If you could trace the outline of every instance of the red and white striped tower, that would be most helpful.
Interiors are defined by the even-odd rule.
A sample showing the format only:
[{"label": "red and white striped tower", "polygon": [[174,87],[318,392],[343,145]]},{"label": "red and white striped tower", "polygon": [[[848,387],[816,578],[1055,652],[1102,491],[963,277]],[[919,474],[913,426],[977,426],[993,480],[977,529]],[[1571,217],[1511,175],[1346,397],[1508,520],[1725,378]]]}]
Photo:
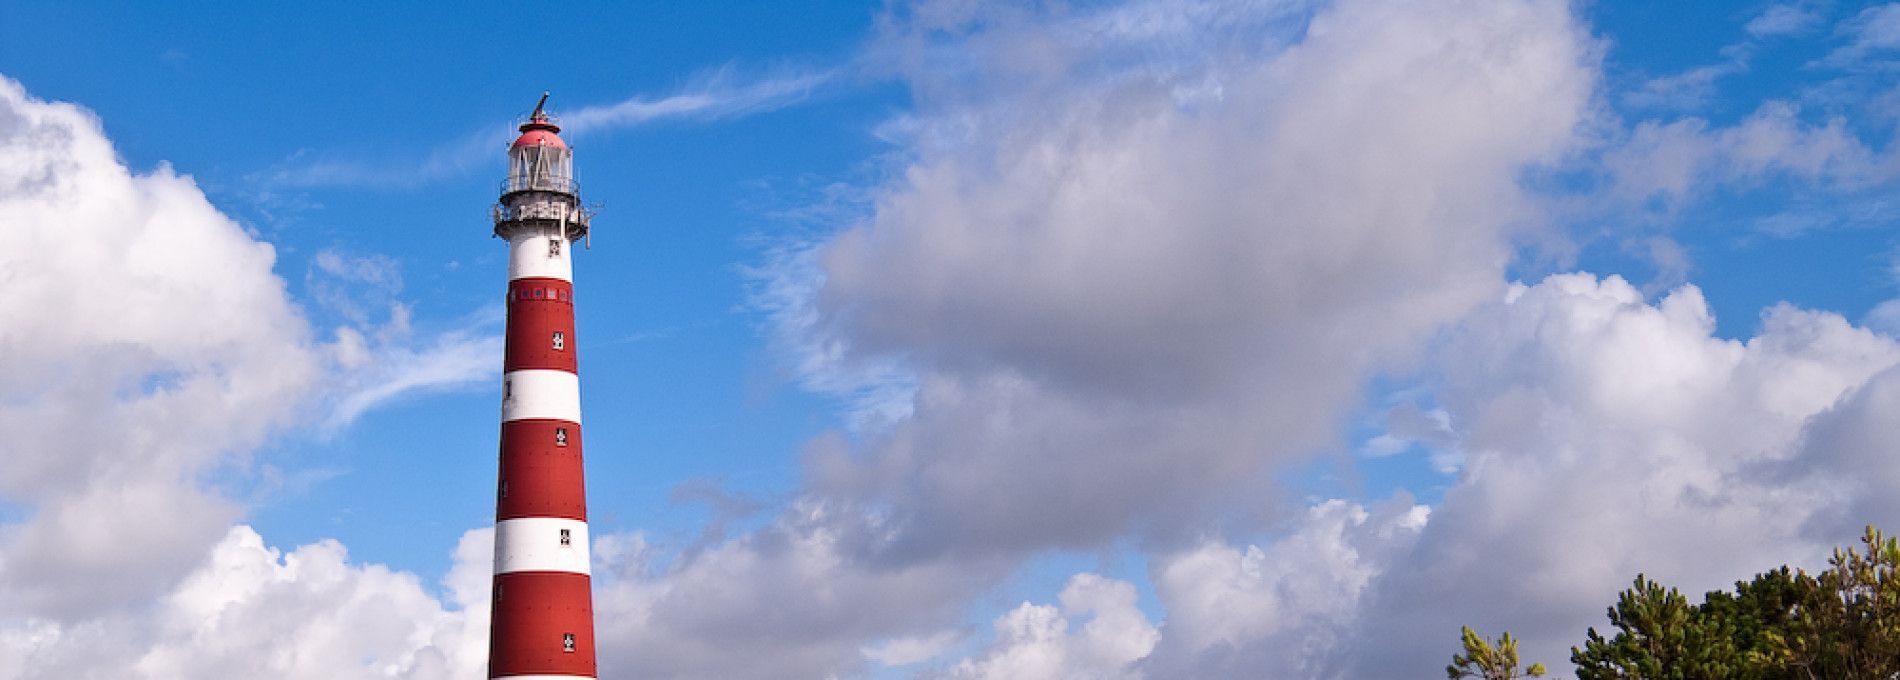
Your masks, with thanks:
[{"label": "red and white striped tower", "polygon": [[489,678],[548,680],[596,677],[589,557],[570,259],[574,242],[587,235],[590,215],[580,204],[570,151],[543,110],[547,97],[545,93],[509,150],[510,170],[494,212],[494,235],[507,240],[510,249],[489,661]]}]

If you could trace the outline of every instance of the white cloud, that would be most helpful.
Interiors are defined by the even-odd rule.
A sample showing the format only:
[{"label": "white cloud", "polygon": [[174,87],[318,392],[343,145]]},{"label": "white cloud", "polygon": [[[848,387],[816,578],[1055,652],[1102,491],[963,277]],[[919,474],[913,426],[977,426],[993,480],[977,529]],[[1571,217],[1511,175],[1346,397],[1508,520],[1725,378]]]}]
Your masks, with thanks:
[{"label": "white cloud", "polygon": [[[493,374],[500,341],[489,335],[453,332],[417,337],[395,292],[400,289],[400,268],[389,257],[319,253],[306,280],[317,303],[347,321],[332,346],[314,343],[304,316],[273,271],[274,251],[210,205],[192,180],[165,167],[136,174],[118,162],[96,119],[73,105],[35,101],[15,82],[0,80],[0,267],[7,284],[0,291],[0,366],[0,432],[0,499],[27,509],[24,520],[0,526],[0,612],[62,619],[140,603],[177,580],[231,524],[240,509],[202,484],[209,474],[243,468],[244,458],[274,430],[319,419],[307,411],[314,397],[334,394],[330,424],[338,426],[406,391],[469,384]],[[392,310],[380,325],[369,317],[372,307]]]},{"label": "white cloud", "polygon": [[946,630],[922,636],[910,636],[883,641],[877,645],[862,647],[861,652],[865,657],[887,667],[907,666],[935,658],[943,654],[954,645],[962,641],[965,636],[958,630]]},{"label": "white cloud", "polygon": [[708,120],[737,116],[776,109],[802,101],[837,78],[836,71],[787,72],[756,79],[743,79],[729,66],[703,75],[682,91],[657,99],[634,97],[610,104],[586,106],[563,115],[559,120],[563,128],[575,134],[597,133],[663,119],[680,118]]},{"label": "white cloud", "polygon": [[919,24],[887,27],[885,45],[921,102],[902,153],[913,161],[878,192],[873,214],[814,250],[817,271],[801,281],[811,315],[784,329],[813,351],[802,368],[902,364],[913,375],[912,415],[860,448],[820,446],[810,459],[814,491],[888,505],[905,530],[898,559],[1089,546],[1129,530],[1164,535],[1194,521],[1203,505],[1265,479],[1270,466],[1326,447],[1369,373],[1410,360],[1426,337],[1496,291],[1514,239],[1537,220],[1535,201],[1518,184],[1527,166],[1559,162],[1576,149],[1595,83],[1595,45],[1560,2],[1419,4],[1366,0],[1318,9],[1307,31],[1272,31],[1299,42],[1263,45],[1259,29],[1299,13],[1271,3],[1185,18],[1205,48],[1165,54],[1159,65],[1129,59],[1178,29],[1085,31],[1141,14],[1136,6],[1066,13],[925,6],[909,11]]},{"label": "white cloud", "polygon": [[118,162],[97,121],[76,106],[33,100],[14,82],[0,78],[0,278],[0,366],[0,432],[0,498],[34,510],[25,521],[0,527],[0,611],[57,617],[80,614],[137,601],[179,577],[232,520],[236,508],[196,490],[197,475],[246,453],[274,428],[288,423],[317,378],[321,357],[309,342],[308,329],[272,270],[273,252],[211,206],[190,178],[164,167],[137,175]]},{"label": "white cloud", "polygon": [[[1894,524],[1900,508],[1884,491],[1900,481],[1891,434],[1900,415],[1900,344],[1828,314],[1779,306],[1764,313],[1761,332],[1744,342],[1719,339],[1699,290],[1684,286],[1653,304],[1622,280],[1572,273],[1512,290],[1459,325],[1437,355],[1431,395],[1444,409],[1455,445],[1469,452],[1469,463],[1441,506],[1430,512],[1402,498],[1375,510],[1336,500],[1315,505],[1287,537],[1244,548],[1215,540],[1155,559],[1153,580],[1167,616],[1151,654],[1100,677],[1241,677],[1282,672],[1289,677],[1396,677],[1444,663],[1460,625],[1519,634],[1527,658],[1561,667],[1586,627],[1603,624],[1601,612],[1639,571],[1695,593],[1783,563],[1812,566],[1865,523]],[[1044,663],[1069,637],[1055,608],[1026,605],[1007,616],[998,651],[958,664],[965,671],[997,657]],[[1097,665],[1071,664],[1046,671],[1049,677],[1096,677]]]},{"label": "white cloud", "polygon": [[1771,6],[1745,24],[1744,29],[1750,36],[1758,39],[1785,36],[1801,35],[1810,32],[1819,27],[1824,17],[1815,8],[1799,3],[1784,3]]},{"label": "white cloud", "polygon": [[1639,89],[1623,94],[1622,101],[1629,106],[1643,108],[1688,109],[1700,108],[1711,102],[1717,93],[1716,85],[1720,79],[1745,71],[1747,66],[1738,60],[1698,67],[1681,72],[1648,80]]},{"label": "white cloud", "polygon": [[[134,173],[118,161],[98,122],[75,105],[33,101],[19,84],[0,79],[0,231],[9,243],[0,248],[0,316],[9,321],[0,327],[0,438],[0,499],[28,509],[23,520],[0,525],[0,612],[64,619],[135,605],[175,583],[237,518],[237,506],[203,486],[203,477],[243,465],[246,455],[278,428],[315,421],[305,407],[318,395],[341,393],[330,422],[341,424],[406,390],[466,384],[491,375],[500,343],[494,337],[452,333],[413,338],[406,309],[392,297],[402,281],[394,261],[382,256],[318,255],[310,279],[317,301],[354,324],[339,329],[335,346],[319,345],[273,269],[274,252],[212,206],[193,181],[162,165],[150,173]],[[364,302],[390,307],[391,319],[373,330]]]},{"label": "white cloud", "polygon": [[[1078,575],[1052,605],[1026,604],[999,617],[996,643],[983,655],[939,669],[955,677],[1221,677],[1299,668],[1314,676],[1374,677],[1441,664],[1459,623],[1523,633],[1538,659],[1553,662],[1637,569],[1696,589],[1739,576],[1730,564],[1771,566],[1841,541],[1836,528],[1896,512],[1875,492],[1900,476],[1888,466],[1900,348],[1835,316],[1780,307],[1748,343],[1717,339],[1699,292],[1685,287],[1654,303],[1623,282],[1576,275],[1505,289],[1514,239],[1537,227],[1545,207],[1519,183],[1525,169],[1570,159],[1595,105],[1597,47],[1563,1],[1422,3],[1352,0],[1314,10],[1296,5],[1134,4],[1056,12],[938,2],[894,13],[874,50],[913,86],[920,110],[888,129],[906,167],[874,190],[874,208],[771,282],[808,387],[866,398],[875,428],[812,443],[802,495],[762,529],[672,555],[632,534],[597,539],[597,598],[604,667],[644,677],[825,677],[930,660],[948,651],[965,605],[1029,555],[1055,547],[1097,547],[1136,533],[1158,545],[1152,576],[1169,620],[1148,621],[1129,583]],[[38,274],[37,247],[81,263],[47,280],[105,271],[158,278],[106,281],[88,295],[135,293],[85,312],[133,319],[73,331],[10,280],[0,306],[34,322],[0,330],[6,365],[74,367],[0,374],[0,427],[29,433],[1,450],[0,493],[37,513],[0,531],[0,652],[76,676],[450,677],[475,673],[487,580],[482,532],[465,537],[445,602],[410,575],[351,563],[334,542],[275,552],[246,528],[225,532],[234,511],[191,478],[253,446],[310,394],[344,394],[338,423],[407,390],[476,380],[493,366],[493,338],[449,335],[425,353],[392,298],[338,331],[335,347],[313,346],[268,257],[169,169],[135,176],[116,163],[95,124],[73,108],[29,102],[10,82],[0,135],[0,205],[74,224],[132,232],[68,243],[25,220],[9,265]],[[1286,538],[1249,545],[1204,538],[1213,510],[1270,507],[1276,465],[1330,446],[1370,375],[1396,367],[1434,375],[1432,410],[1392,434],[1463,454],[1462,477],[1430,519],[1406,498],[1373,508],[1335,501],[1312,507]],[[1637,129],[1623,170],[1638,201],[1776,173],[1851,182],[1878,171],[1841,123],[1810,124],[1778,104],[1725,131],[1694,120]],[[630,125],[662,115],[731,115],[797,99],[799,90],[760,86],[729,98],[637,101],[584,113],[587,125]],[[392,263],[340,255],[316,265],[323,276],[387,283]],[[221,329],[196,306],[207,296],[267,321]],[[105,435],[76,452],[56,437],[69,430]],[[363,381],[320,382],[326,360]],[[165,278],[179,261],[204,265],[180,279]],[[88,176],[108,189],[61,185]],[[127,570],[127,547],[147,560]]]},{"label": "white cloud", "polygon": [[73,622],[30,619],[19,625],[0,625],[0,655],[10,662],[0,666],[0,678],[101,677],[149,679],[271,677],[294,679],[381,678],[444,680],[477,676],[486,664],[488,588],[492,536],[489,530],[471,531],[461,539],[447,584],[451,601],[442,603],[412,575],[376,565],[351,565],[342,545],[326,540],[285,552],[267,546],[252,528],[237,525],[216,543],[183,581],[147,608]]},{"label": "white cloud", "polygon": [[1842,23],[1838,31],[1850,37],[1850,43],[1828,54],[1821,62],[1826,65],[1839,68],[1856,68],[1866,66],[1871,57],[1900,47],[1900,3],[1890,3],[1862,9],[1855,17]]},{"label": "white cloud", "polygon": [[478,328],[453,329],[422,337],[403,331],[374,344],[365,340],[362,333],[350,327],[338,327],[338,362],[352,370],[334,379],[331,388],[335,395],[325,425],[333,430],[348,426],[364,413],[407,395],[433,391],[460,389],[486,384],[498,377],[503,347],[503,339]]},{"label": "white cloud", "polygon": [[887,426],[911,417],[916,388],[915,379],[895,357],[865,357],[853,352],[849,345],[824,333],[822,325],[825,321],[816,304],[816,294],[824,285],[825,275],[817,260],[818,250],[813,242],[798,241],[772,248],[766,255],[767,264],[744,270],[752,285],[748,293],[750,305],[766,317],[778,354],[791,364],[790,369],[803,389],[847,401],[847,418],[852,428],[860,430]]},{"label": "white cloud", "polygon": [[1338,667],[1337,650],[1354,645],[1352,626],[1364,608],[1364,597],[1373,578],[1398,565],[1393,559],[1409,548],[1430,516],[1427,508],[1402,497],[1372,509],[1337,499],[1311,506],[1292,534],[1266,545],[1232,546],[1215,540],[1156,561],[1154,582],[1167,614],[1161,651],[1144,664],[1148,677],[1245,677],[1271,669],[1285,677],[1325,677]]},{"label": "white cloud", "polygon": [[[550,109],[568,137],[603,133],[660,120],[715,120],[775,110],[802,102],[835,80],[836,71],[790,71],[747,80],[730,66],[710,71],[677,92],[656,99],[635,95],[617,102],[584,106],[563,114],[559,98]],[[513,138],[514,122],[481,129],[435,146],[419,157],[365,160],[303,150],[273,168],[249,178],[268,196],[273,188],[351,187],[361,189],[408,188],[460,175],[495,162],[502,141]]]},{"label": "white cloud", "polygon": [[[319,251],[311,260],[304,278],[305,293],[317,306],[338,316],[357,326],[368,326],[373,313],[399,306],[397,300],[403,285],[400,263],[392,257],[377,254],[355,255],[344,253],[333,248]],[[391,312],[397,316],[391,322],[406,322],[406,309]]]},{"label": "white cloud", "polygon": [[1128,668],[1131,663],[1148,655],[1161,635],[1136,606],[1136,593],[1132,584],[1089,574],[1074,575],[1058,597],[1060,606],[1025,603],[995,620],[996,642],[983,658],[964,660],[948,671],[947,678],[958,680],[1111,680],[1141,677]]},{"label": "white cloud", "polygon": [[486,306],[444,328],[435,323],[424,329],[415,328],[410,307],[400,296],[404,282],[399,261],[381,254],[355,255],[328,248],[315,254],[304,277],[304,291],[316,308],[341,322],[332,331],[336,340],[326,348],[326,357],[338,370],[327,375],[319,402],[329,405],[322,426],[328,432],[339,431],[370,410],[410,395],[491,385],[499,378],[503,341],[499,331],[505,314],[500,305]]},{"label": "white cloud", "polygon": [[[343,678],[347,677],[456,678],[477,674],[486,664],[487,569],[480,569],[482,588],[456,587],[458,610],[448,611],[413,576],[376,565],[350,566],[343,547],[331,540],[303,546],[287,554],[265,547],[260,536],[246,527],[236,527],[212,553],[210,562],[165,600],[166,609],[159,617],[159,639],[133,666],[142,677],[248,677]],[[469,532],[458,549],[458,570],[489,566],[486,532]]]},{"label": "white cloud", "polygon": [[[1360,445],[1359,454],[1369,458],[1384,458],[1412,451],[1414,446],[1422,445],[1429,453],[1434,466],[1442,472],[1454,472],[1462,462],[1462,453],[1456,449],[1449,414],[1441,409],[1421,409],[1417,404],[1402,400],[1384,414],[1384,430]],[[1403,399],[1409,395],[1398,395]]]},{"label": "white cloud", "polygon": [[[1684,286],[1652,305],[1621,279],[1566,274],[1521,287],[1460,326],[1443,354],[1438,401],[1449,412],[1468,463],[1411,552],[1377,580],[1377,596],[1366,603],[1364,636],[1384,642],[1349,652],[1364,664],[1349,673],[1377,675],[1442,661],[1459,625],[1514,632],[1525,639],[1527,658],[1560,665],[1586,626],[1600,625],[1602,608],[1639,572],[1696,593],[1783,563],[1812,564],[1864,522],[1893,525],[1899,512],[1870,489],[1895,473],[1866,434],[1886,424],[1878,412],[1900,359],[1900,345],[1829,314],[1778,306],[1764,315],[1761,332],[1744,343],[1716,338],[1706,305],[1697,289]],[[1849,478],[1870,480],[1865,488],[1842,483]]]},{"label": "white cloud", "polygon": [[1789,102],[1769,101],[1732,127],[1712,127],[1706,120],[1692,117],[1665,122],[1651,120],[1637,124],[1626,138],[1605,152],[1602,162],[1613,183],[1606,198],[1634,206],[1658,200],[1671,210],[1722,187],[1754,187],[1771,178],[1784,178],[1843,194],[1893,177],[1892,165],[1851,131],[1846,120],[1836,115],[1818,124],[1805,121],[1799,106]]},{"label": "white cloud", "polygon": [[962,603],[1002,574],[1008,565],[977,562],[960,563],[888,564],[872,559],[889,531],[858,512],[814,504],[796,504],[770,525],[734,540],[676,557],[661,569],[640,537],[611,537],[596,554],[596,604],[598,637],[616,642],[601,645],[601,666],[629,676],[657,679],[827,677],[864,668],[866,641],[935,635],[953,621]]},{"label": "white cloud", "polygon": [[[1695,593],[1783,563],[1812,566],[1865,522],[1892,525],[1900,509],[1883,490],[1900,481],[1889,434],[1900,422],[1900,343],[1848,324],[1836,315],[1778,306],[1764,314],[1762,331],[1745,342],[1719,339],[1699,291],[1686,286],[1652,304],[1624,281],[1575,274],[1517,287],[1460,325],[1439,354],[1433,392],[1469,462],[1441,507],[1429,512],[1402,499],[1373,511],[1340,501],[1321,503],[1286,538],[1243,548],[1216,541],[1156,559],[1153,582],[1168,615],[1153,653],[1124,671],[1146,677],[1237,677],[1268,672],[1300,677],[1391,677],[1434,666],[1447,659],[1459,625],[1514,632],[1525,640],[1526,658],[1561,666],[1587,626],[1602,625],[1601,612],[1639,571]],[[1053,611],[1026,606],[1007,619],[1038,635],[1015,645],[1033,651],[1064,639]]]}]

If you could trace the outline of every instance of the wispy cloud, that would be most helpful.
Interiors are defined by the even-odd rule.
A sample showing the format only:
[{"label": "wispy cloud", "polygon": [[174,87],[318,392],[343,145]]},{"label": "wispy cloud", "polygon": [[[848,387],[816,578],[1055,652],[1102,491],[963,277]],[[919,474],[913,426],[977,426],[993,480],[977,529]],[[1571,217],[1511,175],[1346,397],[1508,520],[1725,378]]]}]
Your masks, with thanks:
[{"label": "wispy cloud", "polygon": [[[366,412],[408,394],[466,388],[496,377],[502,351],[502,337],[470,330],[455,330],[442,333],[417,346],[388,346],[379,348],[348,376],[325,423],[326,429],[336,431],[346,427]],[[354,341],[347,333],[340,332],[340,343],[346,345]]]},{"label": "wispy cloud", "polygon": [[[567,133],[574,136],[599,135],[663,120],[711,121],[757,114],[798,104],[837,79],[838,69],[782,72],[756,78],[739,75],[734,67],[728,65],[696,78],[679,91],[663,96],[636,95],[617,102],[585,106],[556,117]],[[369,187],[404,189],[462,175],[492,162],[499,146],[511,136],[514,123],[496,123],[439,144],[420,157],[389,159],[340,157],[304,149],[279,164],[249,177],[253,182],[268,188]]]},{"label": "wispy cloud", "polygon": [[773,110],[801,102],[837,79],[838,70],[784,73],[760,79],[748,80],[735,75],[731,67],[725,67],[695,80],[694,84],[676,93],[660,98],[634,97],[612,104],[588,106],[560,117],[560,122],[566,130],[578,135],[600,133],[666,119],[718,120]]},{"label": "wispy cloud", "polygon": [[1840,23],[1835,29],[1836,36],[1849,38],[1848,44],[1835,49],[1813,64],[1819,66],[1851,72],[1880,71],[1890,70],[1889,59],[1882,59],[1900,48],[1900,4],[1883,4],[1861,10],[1855,16]]},{"label": "wispy cloud", "polygon": [[357,255],[326,249],[313,257],[304,285],[316,304],[308,310],[314,315],[336,318],[335,340],[325,345],[330,370],[323,389],[321,427],[325,434],[344,430],[365,413],[412,394],[471,389],[494,384],[504,343],[499,333],[505,314],[500,304],[483,306],[452,322],[424,324],[420,330],[412,321],[410,307],[394,295],[403,288],[400,267],[394,259],[378,254]]},{"label": "wispy cloud", "polygon": [[1797,36],[1807,34],[1820,27],[1825,18],[1818,7],[1806,6],[1801,3],[1785,3],[1771,6],[1746,24],[1743,29],[1750,35],[1758,39],[1785,36]]},{"label": "wispy cloud", "polygon": [[247,178],[266,189],[300,189],[341,186],[345,187],[406,189],[466,173],[485,163],[491,162],[508,138],[512,128],[494,125],[438,145],[423,156],[404,159],[379,159],[345,158],[309,150],[299,151],[277,165]]}]

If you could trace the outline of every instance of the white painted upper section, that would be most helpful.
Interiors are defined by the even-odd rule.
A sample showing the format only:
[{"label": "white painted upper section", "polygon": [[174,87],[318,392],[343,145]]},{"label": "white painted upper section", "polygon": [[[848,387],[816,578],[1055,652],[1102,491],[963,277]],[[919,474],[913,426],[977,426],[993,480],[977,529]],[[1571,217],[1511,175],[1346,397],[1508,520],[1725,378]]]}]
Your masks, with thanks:
[{"label": "white painted upper section", "polygon": [[579,377],[574,373],[559,370],[539,369],[525,369],[506,373],[503,377],[504,382],[501,420],[505,422],[523,419],[557,419],[580,423]]},{"label": "white painted upper section", "polygon": [[[494,569],[496,574],[525,571],[549,571],[591,574],[587,523],[582,521],[562,518],[529,517],[504,520],[496,523]],[[564,530],[569,531],[567,545],[562,545],[560,533]]]},{"label": "white painted upper section", "polygon": [[[550,228],[543,232],[525,231],[514,233],[510,241],[510,257],[509,280],[524,278],[551,278],[572,282],[571,257],[572,244],[555,229]],[[550,243],[558,243],[558,251],[550,249]]]}]

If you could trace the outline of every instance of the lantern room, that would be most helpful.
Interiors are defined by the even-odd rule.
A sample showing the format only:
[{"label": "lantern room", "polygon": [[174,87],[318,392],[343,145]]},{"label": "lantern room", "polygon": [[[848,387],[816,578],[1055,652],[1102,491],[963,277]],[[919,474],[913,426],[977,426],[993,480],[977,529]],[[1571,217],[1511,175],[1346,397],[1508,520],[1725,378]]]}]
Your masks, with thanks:
[{"label": "lantern room", "polygon": [[544,93],[527,122],[519,127],[521,134],[509,148],[510,166],[508,177],[503,188],[504,194],[526,191],[547,191],[578,195],[578,188],[573,178],[571,150],[558,135],[560,128],[551,122],[544,109],[548,95]]}]

